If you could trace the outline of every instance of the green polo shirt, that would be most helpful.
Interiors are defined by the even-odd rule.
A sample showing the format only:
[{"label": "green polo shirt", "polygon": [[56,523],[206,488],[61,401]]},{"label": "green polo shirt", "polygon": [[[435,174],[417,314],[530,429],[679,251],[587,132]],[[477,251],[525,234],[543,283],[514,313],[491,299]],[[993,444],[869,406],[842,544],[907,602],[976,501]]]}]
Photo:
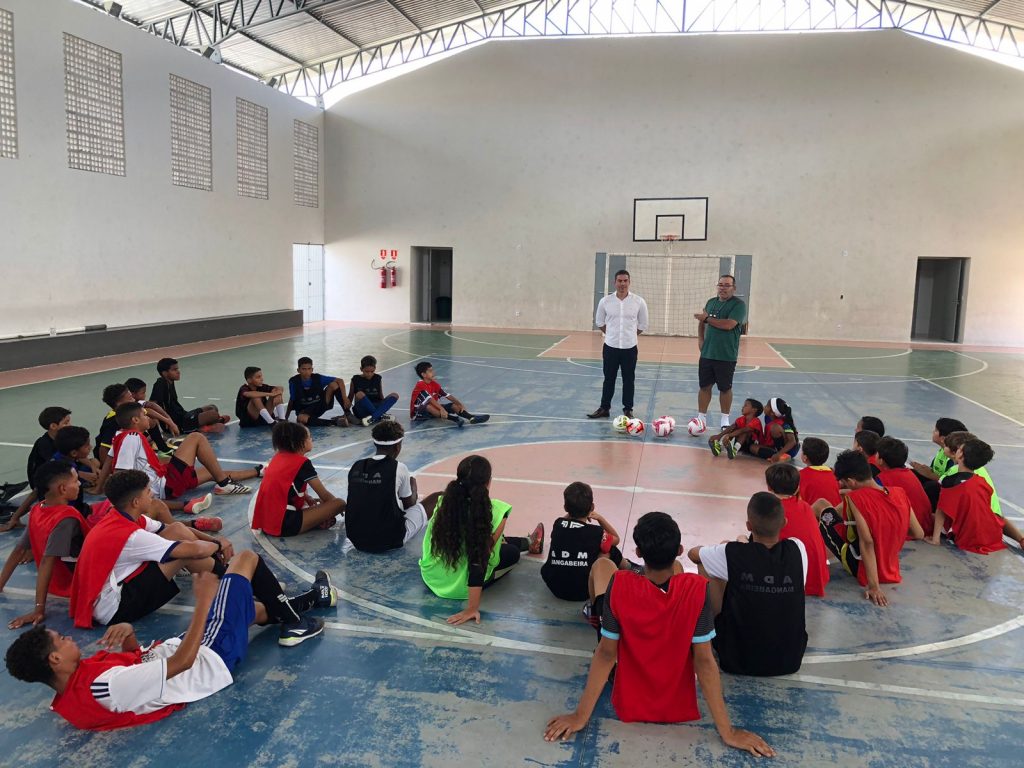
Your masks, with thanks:
[{"label": "green polo shirt", "polygon": [[746,304],[740,299],[734,296],[724,302],[715,297],[708,300],[705,305],[704,310],[711,318],[736,320],[737,324],[732,330],[723,330],[715,328],[708,324],[704,325],[704,338],[700,356],[707,359],[736,362],[738,355],[742,326],[746,319]]}]

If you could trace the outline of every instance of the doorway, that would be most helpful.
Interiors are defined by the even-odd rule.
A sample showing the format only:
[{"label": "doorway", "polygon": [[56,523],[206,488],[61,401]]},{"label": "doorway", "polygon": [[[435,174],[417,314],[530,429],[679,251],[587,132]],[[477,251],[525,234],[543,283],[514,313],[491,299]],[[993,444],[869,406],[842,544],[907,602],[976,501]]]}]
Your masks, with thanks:
[{"label": "doorway", "polygon": [[324,275],[324,244],[293,244],[293,309],[303,309],[305,323],[323,321],[325,312],[324,305],[325,282]]},{"label": "doorway", "polygon": [[969,265],[969,258],[920,258],[917,264],[911,338],[915,340],[961,342],[963,337],[964,302]]},{"label": "doorway", "polygon": [[412,267],[411,322],[450,323],[452,318],[452,296],[453,248],[437,247],[414,246],[412,250]]}]

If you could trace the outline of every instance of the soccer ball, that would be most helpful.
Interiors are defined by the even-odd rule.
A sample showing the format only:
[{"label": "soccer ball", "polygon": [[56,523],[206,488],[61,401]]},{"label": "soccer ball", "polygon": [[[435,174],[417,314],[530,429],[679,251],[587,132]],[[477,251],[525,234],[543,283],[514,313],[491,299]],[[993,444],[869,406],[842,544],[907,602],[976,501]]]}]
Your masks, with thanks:
[{"label": "soccer ball", "polygon": [[670,436],[674,429],[674,420],[670,417],[664,416],[654,420],[652,423],[652,428],[655,436],[664,438]]},{"label": "soccer ball", "polygon": [[612,427],[617,432],[626,432],[630,418],[624,415],[620,415],[612,421]]},{"label": "soccer ball", "polygon": [[687,431],[692,436],[700,435],[706,432],[707,427],[705,422],[695,416],[687,423]]},{"label": "soccer ball", "polygon": [[626,430],[629,435],[640,435],[644,433],[645,429],[645,425],[643,421],[637,418],[628,419],[628,422]]}]

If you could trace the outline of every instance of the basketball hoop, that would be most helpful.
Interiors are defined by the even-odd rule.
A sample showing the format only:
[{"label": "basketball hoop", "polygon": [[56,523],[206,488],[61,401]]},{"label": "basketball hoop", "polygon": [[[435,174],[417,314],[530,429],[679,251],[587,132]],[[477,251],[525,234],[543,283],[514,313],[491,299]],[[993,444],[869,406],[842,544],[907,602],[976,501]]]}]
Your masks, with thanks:
[{"label": "basketball hoop", "polygon": [[658,236],[665,246],[665,252],[666,256],[671,256],[673,243],[679,240],[681,236],[674,234],[666,234]]}]

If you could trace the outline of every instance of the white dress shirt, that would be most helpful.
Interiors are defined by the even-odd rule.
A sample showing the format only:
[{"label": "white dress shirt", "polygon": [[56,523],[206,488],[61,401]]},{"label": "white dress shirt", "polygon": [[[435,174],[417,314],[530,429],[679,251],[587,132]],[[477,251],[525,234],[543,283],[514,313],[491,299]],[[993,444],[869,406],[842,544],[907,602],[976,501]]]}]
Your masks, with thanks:
[{"label": "white dress shirt", "polygon": [[621,301],[615,293],[607,295],[599,302],[596,313],[595,323],[598,327],[605,326],[605,344],[610,347],[620,349],[630,349],[638,345],[638,331],[646,331],[648,324],[648,311],[645,299],[631,292]]}]

